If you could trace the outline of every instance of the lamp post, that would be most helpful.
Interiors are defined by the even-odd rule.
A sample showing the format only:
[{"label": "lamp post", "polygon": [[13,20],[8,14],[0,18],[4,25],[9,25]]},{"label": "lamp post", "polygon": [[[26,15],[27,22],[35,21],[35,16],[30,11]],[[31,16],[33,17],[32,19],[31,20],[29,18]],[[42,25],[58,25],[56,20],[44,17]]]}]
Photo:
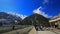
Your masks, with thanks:
[{"label": "lamp post", "polygon": [[[17,22],[13,17],[13,25],[12,23],[13,26],[12,28],[14,31],[15,27],[15,23]],[[15,14],[16,16],[16,13]]]}]

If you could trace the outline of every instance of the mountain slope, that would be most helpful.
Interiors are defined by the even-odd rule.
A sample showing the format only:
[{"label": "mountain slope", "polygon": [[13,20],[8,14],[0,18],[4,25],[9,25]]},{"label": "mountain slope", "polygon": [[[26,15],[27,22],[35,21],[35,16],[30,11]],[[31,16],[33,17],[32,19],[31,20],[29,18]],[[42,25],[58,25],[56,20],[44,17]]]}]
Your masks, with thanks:
[{"label": "mountain slope", "polygon": [[48,19],[41,15],[37,14],[34,14],[30,16],[25,18],[22,22],[22,24],[27,25],[35,25],[33,26],[38,25],[41,26],[39,25],[46,26],[50,26]]},{"label": "mountain slope", "polygon": [[20,17],[10,14],[8,14],[4,12],[0,12],[0,23],[8,24],[11,23],[11,24],[16,22],[15,21],[18,23],[21,23],[22,19]]}]

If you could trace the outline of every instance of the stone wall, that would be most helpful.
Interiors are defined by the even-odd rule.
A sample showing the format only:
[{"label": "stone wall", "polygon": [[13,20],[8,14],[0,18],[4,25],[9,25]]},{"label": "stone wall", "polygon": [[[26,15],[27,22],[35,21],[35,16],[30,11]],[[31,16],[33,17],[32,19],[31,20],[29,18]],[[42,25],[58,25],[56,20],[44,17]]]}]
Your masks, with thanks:
[{"label": "stone wall", "polygon": [[27,34],[36,34],[36,29],[34,28]]},{"label": "stone wall", "polygon": [[1,34],[36,34],[36,31],[34,26],[29,26],[31,27],[27,27],[23,29],[14,30],[9,32],[3,33]]}]

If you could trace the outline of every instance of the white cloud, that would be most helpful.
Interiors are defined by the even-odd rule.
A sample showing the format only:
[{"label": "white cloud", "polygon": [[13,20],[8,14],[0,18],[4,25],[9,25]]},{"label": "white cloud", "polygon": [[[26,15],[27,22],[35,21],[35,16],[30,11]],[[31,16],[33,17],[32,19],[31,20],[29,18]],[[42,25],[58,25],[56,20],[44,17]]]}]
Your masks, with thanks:
[{"label": "white cloud", "polygon": [[51,18],[53,16],[50,16],[41,10],[42,8],[43,7],[39,7],[39,8],[34,10],[33,12],[44,16],[44,17]]},{"label": "white cloud", "polygon": [[20,14],[16,14],[16,15],[21,17],[23,19],[27,17],[26,15]]},{"label": "white cloud", "polygon": [[57,17],[58,16],[54,16],[53,19]]},{"label": "white cloud", "polygon": [[50,1],[48,0],[44,0],[43,3],[44,4],[46,4]]},{"label": "white cloud", "polygon": [[17,12],[6,12],[9,14],[15,15],[21,17],[23,19],[27,17],[26,15],[15,13]]}]

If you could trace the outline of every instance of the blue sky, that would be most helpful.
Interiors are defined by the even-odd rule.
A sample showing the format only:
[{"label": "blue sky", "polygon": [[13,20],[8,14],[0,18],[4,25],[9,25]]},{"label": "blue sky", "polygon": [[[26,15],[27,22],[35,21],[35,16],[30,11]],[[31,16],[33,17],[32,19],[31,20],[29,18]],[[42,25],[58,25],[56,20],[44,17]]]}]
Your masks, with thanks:
[{"label": "blue sky", "polygon": [[[53,17],[57,15],[60,13],[60,0],[0,0],[0,12],[12,12],[12,13],[22,14],[22,15],[30,16],[32,14],[37,12],[38,13],[38,10],[40,14],[41,14],[48,17],[48,16],[52,16]],[[39,7],[41,7],[40,9]],[[38,9],[39,8],[39,10]],[[35,10],[36,10],[36,11]],[[39,11],[40,10],[40,11]],[[45,15],[44,14],[45,14]]]}]

